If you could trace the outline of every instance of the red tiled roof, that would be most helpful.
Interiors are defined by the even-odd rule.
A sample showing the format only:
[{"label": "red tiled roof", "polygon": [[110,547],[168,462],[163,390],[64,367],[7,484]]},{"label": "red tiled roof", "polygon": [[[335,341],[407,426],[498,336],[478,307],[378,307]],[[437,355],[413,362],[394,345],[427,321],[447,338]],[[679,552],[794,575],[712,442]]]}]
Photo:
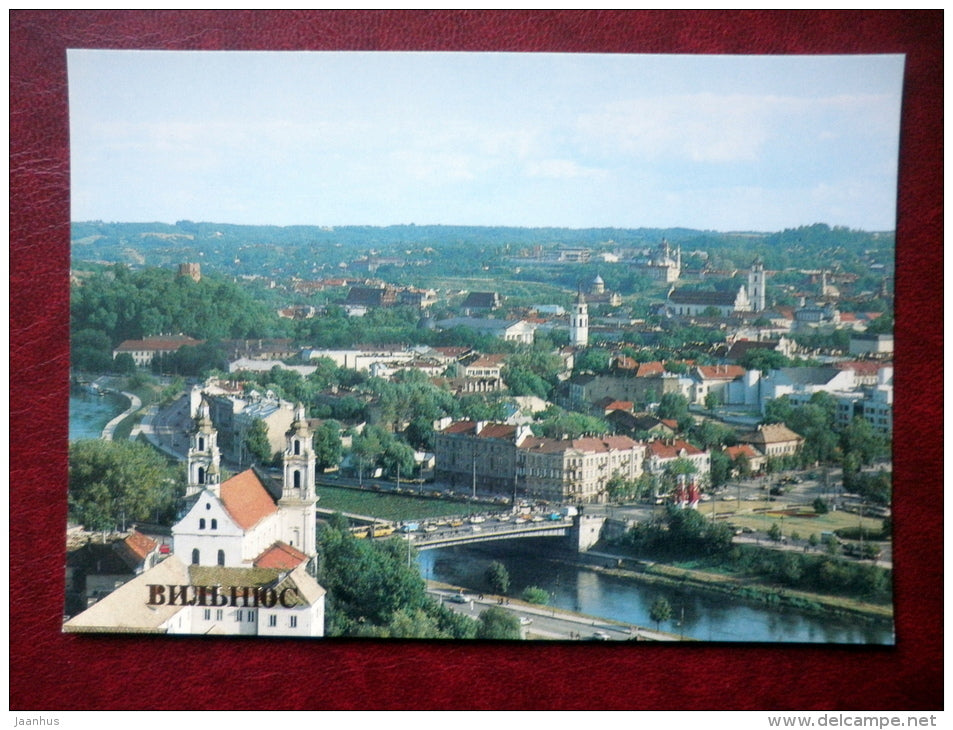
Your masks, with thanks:
[{"label": "red tiled roof", "polygon": [[638,368],[636,375],[636,377],[648,377],[665,373],[664,364],[661,362],[653,362],[641,363]]},{"label": "red tiled roof", "polygon": [[453,423],[442,431],[442,433],[449,434],[465,434],[474,432],[476,428],[476,423],[472,421],[462,421]]},{"label": "red tiled roof", "polygon": [[712,366],[697,366],[697,370],[700,376],[707,380],[733,380],[744,375],[746,371],[744,367],[736,365],[716,365]]},{"label": "red tiled roof", "polygon": [[307,555],[293,547],[283,542],[279,541],[267,549],[254,560],[254,566],[260,568],[293,569],[307,560]]},{"label": "red tiled roof", "polygon": [[506,354],[489,354],[480,356],[478,359],[473,361],[468,367],[484,367],[501,365],[506,358]]},{"label": "red tiled roof", "polygon": [[149,554],[157,548],[158,542],[137,531],[133,531],[124,541],[129,550],[135,554],[140,560],[144,560]]},{"label": "red tiled roof", "polygon": [[751,445],[747,444],[725,447],[725,453],[733,460],[741,456],[744,456],[750,459],[757,459],[760,455]]},{"label": "red tiled roof", "polygon": [[530,437],[524,440],[520,448],[527,451],[553,454],[573,450],[591,453],[607,452],[615,450],[629,450],[639,443],[626,436],[608,436],[603,438],[595,437],[586,437],[575,439],[557,439]]},{"label": "red tiled roof", "polygon": [[176,350],[185,345],[193,346],[201,344],[203,342],[186,336],[169,336],[167,337],[155,337],[138,340],[127,340],[122,342],[115,350],[119,352],[136,351],[147,350],[151,351],[158,350]]},{"label": "red tiled roof", "polygon": [[492,423],[484,426],[483,430],[480,431],[478,435],[481,438],[510,438],[515,434],[516,430],[515,426],[504,424]]},{"label": "red tiled roof", "polygon": [[256,474],[251,468],[221,483],[220,489],[221,499],[227,511],[239,526],[246,530],[252,527],[269,515],[277,511],[277,507],[274,501]]},{"label": "red tiled roof", "polygon": [[671,459],[678,458],[683,449],[688,456],[699,455],[704,452],[683,440],[675,440],[671,443],[659,440],[649,441],[647,447],[650,453],[655,456],[662,459]]}]

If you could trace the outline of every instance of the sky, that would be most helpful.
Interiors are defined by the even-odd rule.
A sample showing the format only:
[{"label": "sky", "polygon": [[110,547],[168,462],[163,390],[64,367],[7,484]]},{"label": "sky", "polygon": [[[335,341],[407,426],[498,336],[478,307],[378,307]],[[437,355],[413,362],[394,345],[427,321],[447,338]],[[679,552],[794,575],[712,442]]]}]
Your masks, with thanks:
[{"label": "sky", "polygon": [[98,51],[72,50],[68,52],[73,220],[136,222],[190,220],[222,223],[320,226],[418,224],[585,227],[678,227],[722,231],[772,231],[819,223],[873,231],[895,229],[899,124],[904,60],[902,56],[723,56],[591,54]]}]

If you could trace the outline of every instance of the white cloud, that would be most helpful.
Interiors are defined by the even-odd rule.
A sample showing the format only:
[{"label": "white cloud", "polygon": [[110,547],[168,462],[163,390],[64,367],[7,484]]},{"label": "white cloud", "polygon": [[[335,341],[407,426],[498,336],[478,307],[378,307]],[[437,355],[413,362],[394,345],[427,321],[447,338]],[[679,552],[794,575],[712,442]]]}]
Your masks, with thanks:
[{"label": "white cloud", "polygon": [[525,167],[526,175],[530,177],[560,179],[564,180],[584,178],[591,179],[603,179],[607,177],[607,171],[583,166],[572,160],[551,158],[527,162]]}]

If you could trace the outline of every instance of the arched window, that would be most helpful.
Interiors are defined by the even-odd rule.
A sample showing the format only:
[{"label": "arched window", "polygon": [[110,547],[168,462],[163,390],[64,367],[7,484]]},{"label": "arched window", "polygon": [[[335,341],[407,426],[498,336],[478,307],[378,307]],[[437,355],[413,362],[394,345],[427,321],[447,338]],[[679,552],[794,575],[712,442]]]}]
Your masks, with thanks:
[{"label": "arched window", "polygon": [[200,451],[204,451],[205,449],[205,441],[203,436],[199,436],[198,439],[198,446],[197,450]]},{"label": "arched window", "polygon": [[200,556],[199,549],[196,548],[192,550],[192,565],[198,565],[200,560]]},{"label": "arched window", "polygon": [[199,529],[205,529],[206,525],[206,521],[203,517],[199,521]]},{"label": "arched window", "polygon": [[215,518],[211,519],[211,529],[215,530],[216,528],[217,530],[217,519],[213,519]]},{"label": "arched window", "polygon": [[198,484],[204,484],[206,475],[204,467],[200,466],[199,465],[197,473],[197,480]]},{"label": "arched window", "polygon": [[300,489],[301,485],[301,476],[300,471],[297,470],[293,472],[293,485],[295,489]]},{"label": "arched window", "polygon": [[300,455],[301,451],[301,449],[300,451],[301,445],[299,440],[295,439],[293,442],[293,451],[294,455]]},{"label": "arched window", "polygon": [[224,550],[218,550],[217,555],[217,563],[220,567],[225,565],[225,554]]}]

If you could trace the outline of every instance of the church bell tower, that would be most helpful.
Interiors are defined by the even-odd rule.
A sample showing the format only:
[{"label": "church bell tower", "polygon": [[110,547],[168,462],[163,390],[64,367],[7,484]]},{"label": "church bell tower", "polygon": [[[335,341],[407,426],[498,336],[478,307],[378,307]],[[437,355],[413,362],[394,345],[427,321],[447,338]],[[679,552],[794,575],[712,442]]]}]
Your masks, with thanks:
[{"label": "church bell tower", "polygon": [[588,306],[581,290],[579,290],[570,316],[570,345],[574,347],[586,347],[588,344]]},{"label": "church bell tower", "polygon": [[296,407],[294,420],[286,436],[286,446],[283,456],[283,485],[282,496],[278,503],[282,517],[282,540],[312,558],[316,556],[316,518],[315,505],[317,498],[315,491],[316,458],[313,446],[312,437],[304,406],[299,403]]},{"label": "church bell tower", "polygon": [[764,265],[759,257],[752,264],[748,277],[748,297],[753,312],[760,312],[764,311],[766,307],[765,278]]},{"label": "church bell tower", "polygon": [[208,401],[203,398],[196,414],[194,429],[190,436],[190,442],[187,456],[188,482],[186,490],[187,497],[197,494],[204,489],[211,489],[217,493],[220,474],[220,453],[217,441],[217,432],[212,423]]}]

